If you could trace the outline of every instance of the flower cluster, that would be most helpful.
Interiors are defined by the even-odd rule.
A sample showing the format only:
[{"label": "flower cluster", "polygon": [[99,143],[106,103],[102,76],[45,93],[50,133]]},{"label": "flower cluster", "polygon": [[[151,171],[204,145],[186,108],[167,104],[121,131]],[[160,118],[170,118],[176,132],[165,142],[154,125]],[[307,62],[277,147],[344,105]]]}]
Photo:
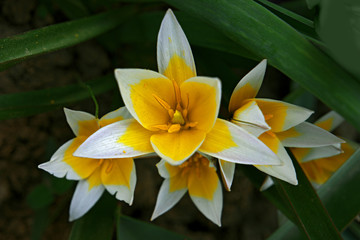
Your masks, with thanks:
[{"label": "flower cluster", "polygon": [[231,117],[229,121],[218,118],[221,95],[221,83],[219,79],[197,76],[195,65],[190,46],[185,35],[171,10],[168,10],[161,24],[157,45],[158,72],[141,69],[115,69],[115,75],[125,106],[98,119],[87,113],[65,109],[66,118],[76,137],[59,148],[49,161],[38,166],[56,176],[79,181],[70,206],[70,220],[76,219],[84,215],[96,202],[105,190],[114,195],[118,199],[132,204],[136,179],[135,167],[133,159],[154,153],[162,159],[157,165],[159,173],[164,179],[160,189],[152,219],[164,213],[174,206],[187,191],[195,205],[205,216],[216,224],[221,226],[222,198],[222,187],[216,170],[217,158],[226,189],[230,190],[236,163],[252,165],[269,175],[296,185],[298,180],[291,160],[284,147],[292,147],[295,152],[300,148],[318,148],[324,151],[331,146],[339,146],[343,141],[322,128],[304,121],[311,115],[312,111],[298,106],[275,100],[255,98],[262,83],[267,63],[265,59],[243,78],[236,87],[232,95],[229,106]]}]

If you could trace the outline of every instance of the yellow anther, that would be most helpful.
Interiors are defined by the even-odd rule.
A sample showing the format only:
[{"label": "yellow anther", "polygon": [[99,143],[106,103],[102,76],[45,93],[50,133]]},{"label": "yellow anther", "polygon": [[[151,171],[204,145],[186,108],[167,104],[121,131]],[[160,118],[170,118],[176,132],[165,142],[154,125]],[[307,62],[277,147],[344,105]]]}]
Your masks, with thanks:
[{"label": "yellow anther", "polygon": [[157,95],[153,94],[154,97],[163,108],[169,111],[171,108],[169,104],[165,101],[159,97]]},{"label": "yellow anther", "polygon": [[175,94],[175,96],[177,104],[177,108],[178,108],[182,107],[180,106],[181,100],[181,94],[180,89],[176,81],[174,80],[173,79],[173,83]]},{"label": "yellow anther", "polygon": [[167,131],[170,133],[172,133],[180,131],[181,127],[180,124],[172,124],[168,129]]},{"label": "yellow anther", "polygon": [[179,124],[181,125],[185,124],[185,121],[183,117],[181,112],[177,110],[176,110],[171,121],[171,122],[175,124]]},{"label": "yellow anther", "polygon": [[268,120],[274,117],[274,115],[272,114],[265,114],[264,116],[265,120]]},{"label": "yellow anther", "polygon": [[167,131],[169,129],[169,125],[167,124],[163,124],[159,125],[154,125],[150,127],[157,128],[160,130],[164,130]]}]

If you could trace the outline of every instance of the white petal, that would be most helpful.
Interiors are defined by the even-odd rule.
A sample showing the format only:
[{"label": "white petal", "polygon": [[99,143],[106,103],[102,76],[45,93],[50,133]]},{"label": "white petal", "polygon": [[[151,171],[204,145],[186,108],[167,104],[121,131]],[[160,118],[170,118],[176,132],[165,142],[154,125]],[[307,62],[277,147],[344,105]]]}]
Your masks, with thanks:
[{"label": "white petal", "polygon": [[[79,157],[83,157],[99,159],[104,158],[126,158],[140,156],[148,153],[153,152],[150,142],[150,135],[147,136],[147,130],[141,127],[138,128],[132,127],[138,124],[135,119],[127,119],[106,126],[100,129],[89,137],[75,152],[73,155]],[[118,140],[127,133],[126,144]]]},{"label": "white petal", "polygon": [[188,67],[190,67],[195,76],[196,74],[196,70],[194,61],[191,49],[188,41],[182,29],[172,11],[169,8],[164,18],[162,21],[158,36],[157,45],[157,60],[158,64],[159,72],[163,74],[167,67],[171,59],[175,54],[183,59]]},{"label": "white petal", "polygon": [[80,111],[72,110],[65,108],[64,107],[65,116],[66,114],[66,119],[73,132],[75,135],[76,136],[78,135],[79,127],[79,122],[81,121],[85,121],[94,120],[95,118],[96,117],[86,112]]},{"label": "white petal", "polygon": [[274,183],[271,177],[269,176],[267,176],[264,181],[260,188],[260,191],[264,191],[268,189],[272,186],[274,185]]},{"label": "white petal", "polygon": [[297,185],[298,183],[295,170],[292,161],[290,157],[287,153],[284,147],[280,146],[279,146],[277,154],[284,164],[280,166],[260,165],[253,165],[257,168],[261,171],[262,171],[272,176],[287,182],[294,185]]},{"label": "white petal", "polygon": [[[324,158],[334,156],[339,154],[343,152],[341,149],[341,144],[334,144],[334,145],[312,148],[290,148],[297,160],[302,163],[321,158]],[[300,153],[305,153],[298,156],[297,152],[300,151]]]},{"label": "white petal", "polygon": [[54,153],[49,161],[39,165],[38,168],[42,169],[59,178],[62,178],[66,176],[66,179],[73,180],[80,180],[81,178],[72,168],[72,167],[65,162],[63,161],[65,152],[75,139],[71,139],[73,140],[70,140],[64,144]]},{"label": "white petal", "polygon": [[151,218],[151,220],[153,220],[164,213],[171,209],[182,197],[186,192],[187,190],[186,188],[179,190],[171,192],[170,191],[170,181],[169,179],[165,179],[162,184],[159,191],[155,208]]},{"label": "white petal", "polygon": [[313,124],[306,122],[304,122],[286,131],[277,133],[277,135],[284,147],[297,147],[302,148],[315,147],[319,147],[331,145],[340,143],[344,143],[345,141],[339,138],[327,131]]},{"label": "white petal", "polygon": [[126,107],[120,107],[122,108],[118,108],[118,109],[108,113],[101,118],[100,120],[107,119],[113,119],[118,117],[122,117],[123,119],[127,119],[132,118],[132,116],[129,111],[128,111]]},{"label": "white petal", "polygon": [[219,159],[219,163],[221,174],[226,190],[229,191],[231,190],[231,186],[233,181],[235,170],[235,163],[229,162],[222,160]]},{"label": "white petal", "polygon": [[271,129],[269,125],[266,122],[263,114],[257,104],[256,101],[251,101],[236,110],[232,118],[232,122],[239,126],[243,127],[246,130],[250,133],[257,137],[259,136],[263,133]]},{"label": "white petal", "polygon": [[170,175],[165,165],[166,161],[165,159],[161,159],[161,161],[156,164],[156,166],[158,170],[160,176],[164,178],[169,178],[170,176]]},{"label": "white petal", "polygon": [[89,211],[95,204],[98,201],[105,189],[102,185],[96,186],[94,187],[89,190],[89,185],[87,181],[85,180],[81,180],[77,185],[76,189],[71,202],[70,208],[70,212],[69,221],[72,221],[77,219],[81,217]]},{"label": "white petal", "polygon": [[329,127],[328,128],[324,130],[326,130],[331,132],[332,131],[341,124],[344,120],[344,118],[336,112],[334,111],[330,111],[330,112],[326,114],[320,118],[315,122],[315,126],[316,125],[323,127],[322,125],[326,122],[328,122],[331,124],[324,124]]},{"label": "white petal", "polygon": [[220,159],[230,162],[245,164],[278,165],[282,164],[277,155],[272,151],[262,142],[257,138],[233,123],[221,119],[217,119],[215,126],[206,136],[204,143],[200,147],[198,151]]},{"label": "white petal", "polygon": [[267,61],[268,60],[264,59],[253,69],[239,81],[232,94],[229,105],[229,112],[232,113],[236,110],[242,106],[242,102],[246,99],[255,98],[261,86],[265,73],[266,69]]},{"label": "white petal", "polygon": [[218,181],[218,184],[212,200],[209,200],[205,198],[193,196],[191,194],[190,196],[192,200],[196,206],[204,215],[206,217],[213,222],[219,226],[221,226],[221,217],[223,205],[223,198],[221,186],[220,181]]}]

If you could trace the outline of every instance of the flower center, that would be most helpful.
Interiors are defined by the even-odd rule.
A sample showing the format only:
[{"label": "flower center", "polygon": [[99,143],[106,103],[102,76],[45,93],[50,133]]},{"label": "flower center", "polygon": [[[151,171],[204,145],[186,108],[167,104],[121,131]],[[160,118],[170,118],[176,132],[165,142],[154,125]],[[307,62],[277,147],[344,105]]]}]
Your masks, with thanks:
[{"label": "flower center", "polygon": [[189,95],[187,95],[187,99],[183,102],[181,98],[181,94],[180,89],[177,83],[173,80],[174,91],[175,93],[176,105],[173,109],[165,100],[161,99],[158,95],[153,94],[154,97],[161,106],[168,112],[169,116],[169,122],[165,124],[161,124],[152,126],[152,127],[157,128],[161,130],[167,131],[171,133],[177,132],[183,129],[188,129],[192,127],[194,127],[199,123],[189,121],[187,117],[188,117],[189,100]]},{"label": "flower center", "polygon": [[202,155],[198,153],[196,153],[193,155],[186,161],[180,165],[179,166],[182,170],[181,174],[182,176],[183,177],[189,173],[189,171],[193,170],[199,177],[202,168],[206,167],[207,169],[209,166],[209,160],[205,157]]}]

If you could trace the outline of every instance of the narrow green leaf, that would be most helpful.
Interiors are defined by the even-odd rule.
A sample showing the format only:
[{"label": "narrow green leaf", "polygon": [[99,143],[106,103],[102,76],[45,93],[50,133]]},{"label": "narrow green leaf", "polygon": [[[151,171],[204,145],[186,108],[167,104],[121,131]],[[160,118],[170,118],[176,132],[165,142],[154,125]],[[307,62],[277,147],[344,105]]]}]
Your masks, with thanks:
[{"label": "narrow green leaf", "polygon": [[280,180],[273,178],[275,184],[278,189],[288,200],[293,209],[294,212],[297,217],[297,223],[298,227],[301,227],[308,239],[341,239],[340,235],[328,213],[322,204],[319,198],[297,161],[293,161],[296,170],[298,182],[299,182],[297,186],[292,185]]},{"label": "narrow green leaf", "polygon": [[135,13],[135,9],[129,5],[120,9],[113,10],[108,12],[81,19],[58,24],[34,30],[18,35],[6,38],[0,39],[0,51],[1,55],[0,60],[0,71],[5,69],[13,65],[30,57],[68,47],[90,39],[100,35],[114,28],[123,22],[128,17]]},{"label": "narrow green leaf", "polygon": [[[319,188],[318,194],[333,220],[338,229],[343,230],[346,228],[360,211],[360,194],[358,194],[360,182],[360,150],[358,150],[352,157],[348,159],[340,169],[323,185]],[[278,229],[269,239],[273,240],[278,239],[301,239],[300,233],[294,225],[290,221]]]},{"label": "narrow green leaf", "polygon": [[319,45],[323,47],[325,47],[325,46],[319,39],[319,37],[315,30],[313,21],[310,20],[304,17],[284,8],[267,0],[256,0],[279,17],[296,29],[304,35],[305,37]]},{"label": "narrow green leaf", "polygon": [[117,224],[117,240],[138,240],[142,239],[153,240],[185,240],[189,238],[183,236],[165,229],[159,227],[155,225],[140,221],[127,216],[122,215],[118,217]]},{"label": "narrow green leaf", "polygon": [[74,222],[69,239],[70,240],[111,240],[114,231],[115,219],[115,209],[117,200],[114,197],[107,193],[105,193],[99,201],[95,205],[86,215],[79,219]]},{"label": "narrow green leaf", "polygon": [[198,17],[222,32],[232,40],[256,55],[259,56],[259,60],[263,58],[267,58],[270,64],[278,69],[302,86],[344,117],[358,129],[360,130],[360,121],[357,120],[360,115],[360,83],[353,78],[329,57],[310,43],[298,32],[289,25],[273,14],[265,8],[253,1],[243,0],[234,1],[218,0],[203,0],[195,1],[185,0],[181,1],[171,0],[165,0],[170,4],[193,15]]},{"label": "narrow green leaf", "polygon": [[[12,118],[23,117],[51,110],[52,109],[67,105],[71,103],[91,97],[91,96],[87,88],[83,86],[85,84],[78,83],[80,84],[69,85],[69,86],[33,91],[21,93],[0,95],[0,120]],[[92,89],[95,95],[108,91],[116,86],[112,74],[99,79],[87,82],[86,84]]]}]

